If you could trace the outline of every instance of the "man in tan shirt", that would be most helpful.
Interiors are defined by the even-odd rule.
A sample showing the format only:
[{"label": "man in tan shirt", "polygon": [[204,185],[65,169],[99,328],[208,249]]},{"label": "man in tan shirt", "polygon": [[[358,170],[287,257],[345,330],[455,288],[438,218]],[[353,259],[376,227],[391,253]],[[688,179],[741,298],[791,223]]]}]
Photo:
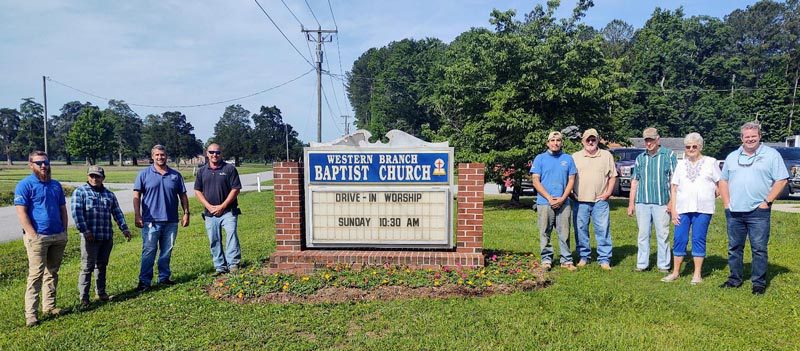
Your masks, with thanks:
[{"label": "man in tan shirt", "polygon": [[597,131],[592,128],[585,131],[582,136],[583,149],[573,154],[572,156],[577,168],[577,176],[573,191],[575,196],[574,217],[576,237],[576,246],[580,259],[577,267],[583,267],[590,262],[591,249],[589,235],[589,221],[593,223],[597,247],[597,260],[603,270],[611,270],[612,242],[610,231],[610,208],[607,200],[611,195],[615,186],[617,173],[613,156],[609,151],[598,149],[599,136]]}]

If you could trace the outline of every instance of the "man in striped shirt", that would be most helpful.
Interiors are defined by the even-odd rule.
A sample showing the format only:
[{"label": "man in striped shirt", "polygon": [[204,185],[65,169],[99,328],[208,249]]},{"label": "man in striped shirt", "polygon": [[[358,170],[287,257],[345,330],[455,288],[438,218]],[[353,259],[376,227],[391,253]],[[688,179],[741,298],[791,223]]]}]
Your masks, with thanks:
[{"label": "man in striped shirt", "polygon": [[668,211],[671,203],[670,194],[670,180],[677,164],[677,159],[673,151],[660,146],[660,136],[655,128],[646,128],[643,132],[646,151],[637,157],[632,172],[631,188],[629,196],[628,215],[631,216],[636,213],[638,228],[638,250],[636,271],[645,271],[649,265],[651,223],[655,227],[657,246],[657,266],[660,272],[669,272],[671,255],[669,241],[669,229],[670,215]]},{"label": "man in striped shirt", "polygon": [[104,170],[98,166],[90,166],[88,172],[87,183],[77,188],[72,195],[71,206],[72,217],[81,235],[81,269],[79,273],[78,290],[81,303],[81,307],[88,307],[90,302],[89,295],[92,275],[96,270],[96,293],[99,300],[106,301],[111,299],[106,290],[106,270],[113,244],[112,215],[126,239],[131,241],[131,235],[115,195],[103,186],[104,177]]}]

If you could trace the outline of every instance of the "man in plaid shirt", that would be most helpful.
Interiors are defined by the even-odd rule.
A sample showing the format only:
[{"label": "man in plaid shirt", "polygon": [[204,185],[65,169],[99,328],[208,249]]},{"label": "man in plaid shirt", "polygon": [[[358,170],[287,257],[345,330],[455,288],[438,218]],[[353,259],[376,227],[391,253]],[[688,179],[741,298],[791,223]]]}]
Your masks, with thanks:
[{"label": "man in plaid shirt", "polygon": [[71,206],[72,217],[81,235],[81,269],[79,273],[78,290],[82,307],[88,307],[92,274],[96,269],[96,291],[98,299],[105,302],[112,298],[106,293],[106,269],[113,244],[111,216],[113,216],[127,241],[131,241],[131,235],[115,195],[103,186],[104,177],[104,170],[98,166],[90,166],[88,172],[88,178],[87,183],[77,188],[72,195]]}]

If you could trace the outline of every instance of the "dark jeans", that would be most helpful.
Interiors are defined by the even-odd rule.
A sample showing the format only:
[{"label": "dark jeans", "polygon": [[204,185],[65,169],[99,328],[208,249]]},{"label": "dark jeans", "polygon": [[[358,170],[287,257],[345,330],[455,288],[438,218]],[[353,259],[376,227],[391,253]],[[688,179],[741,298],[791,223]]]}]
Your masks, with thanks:
[{"label": "dark jeans", "polygon": [[743,252],[746,240],[749,236],[752,255],[751,276],[752,286],[765,287],[768,264],[768,245],[770,230],[770,209],[762,209],[758,208],[749,212],[732,212],[725,209],[728,235],[728,262],[730,270],[728,281],[734,285],[741,285],[743,281]]}]

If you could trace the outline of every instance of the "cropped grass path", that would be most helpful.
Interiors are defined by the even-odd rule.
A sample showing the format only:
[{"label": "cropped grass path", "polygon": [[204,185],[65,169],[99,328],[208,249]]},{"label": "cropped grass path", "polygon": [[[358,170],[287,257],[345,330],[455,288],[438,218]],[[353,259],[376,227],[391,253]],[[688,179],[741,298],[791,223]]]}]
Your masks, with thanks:
[{"label": "cropped grass path", "polygon": [[[77,311],[78,239],[71,230],[68,256],[62,266],[58,305],[67,309],[67,313],[31,329],[24,327],[23,303],[25,256],[21,241],[0,244],[0,257],[12,257],[1,266],[11,265],[13,271],[0,285],[0,350],[114,350],[259,349],[304,350],[334,349],[353,350],[528,350],[532,349],[795,350],[800,344],[800,234],[800,215],[773,212],[768,294],[759,297],[751,296],[749,283],[736,291],[716,288],[727,276],[725,227],[721,211],[712,219],[704,284],[689,286],[689,265],[680,280],[670,284],[659,282],[662,275],[656,271],[633,273],[636,251],[635,219],[626,216],[623,200],[614,200],[612,208],[613,272],[602,271],[595,263],[573,274],[556,268],[550,275],[555,284],[542,290],[481,298],[419,299],[331,305],[277,305],[235,304],[212,299],[202,289],[214,279],[203,225],[196,220],[189,228],[180,228],[173,259],[174,279],[180,284],[134,295],[142,239],[137,235],[131,243],[121,242],[118,235],[109,269],[109,292],[120,297],[106,304],[95,303],[87,311]],[[485,248],[530,254],[539,243],[530,198],[525,198],[527,209],[508,210],[499,208],[508,198],[491,197],[486,200]],[[250,268],[261,263],[274,249],[273,193],[250,193],[240,195],[244,214],[240,219],[243,255]],[[192,200],[193,212],[201,210],[196,200]]]}]

